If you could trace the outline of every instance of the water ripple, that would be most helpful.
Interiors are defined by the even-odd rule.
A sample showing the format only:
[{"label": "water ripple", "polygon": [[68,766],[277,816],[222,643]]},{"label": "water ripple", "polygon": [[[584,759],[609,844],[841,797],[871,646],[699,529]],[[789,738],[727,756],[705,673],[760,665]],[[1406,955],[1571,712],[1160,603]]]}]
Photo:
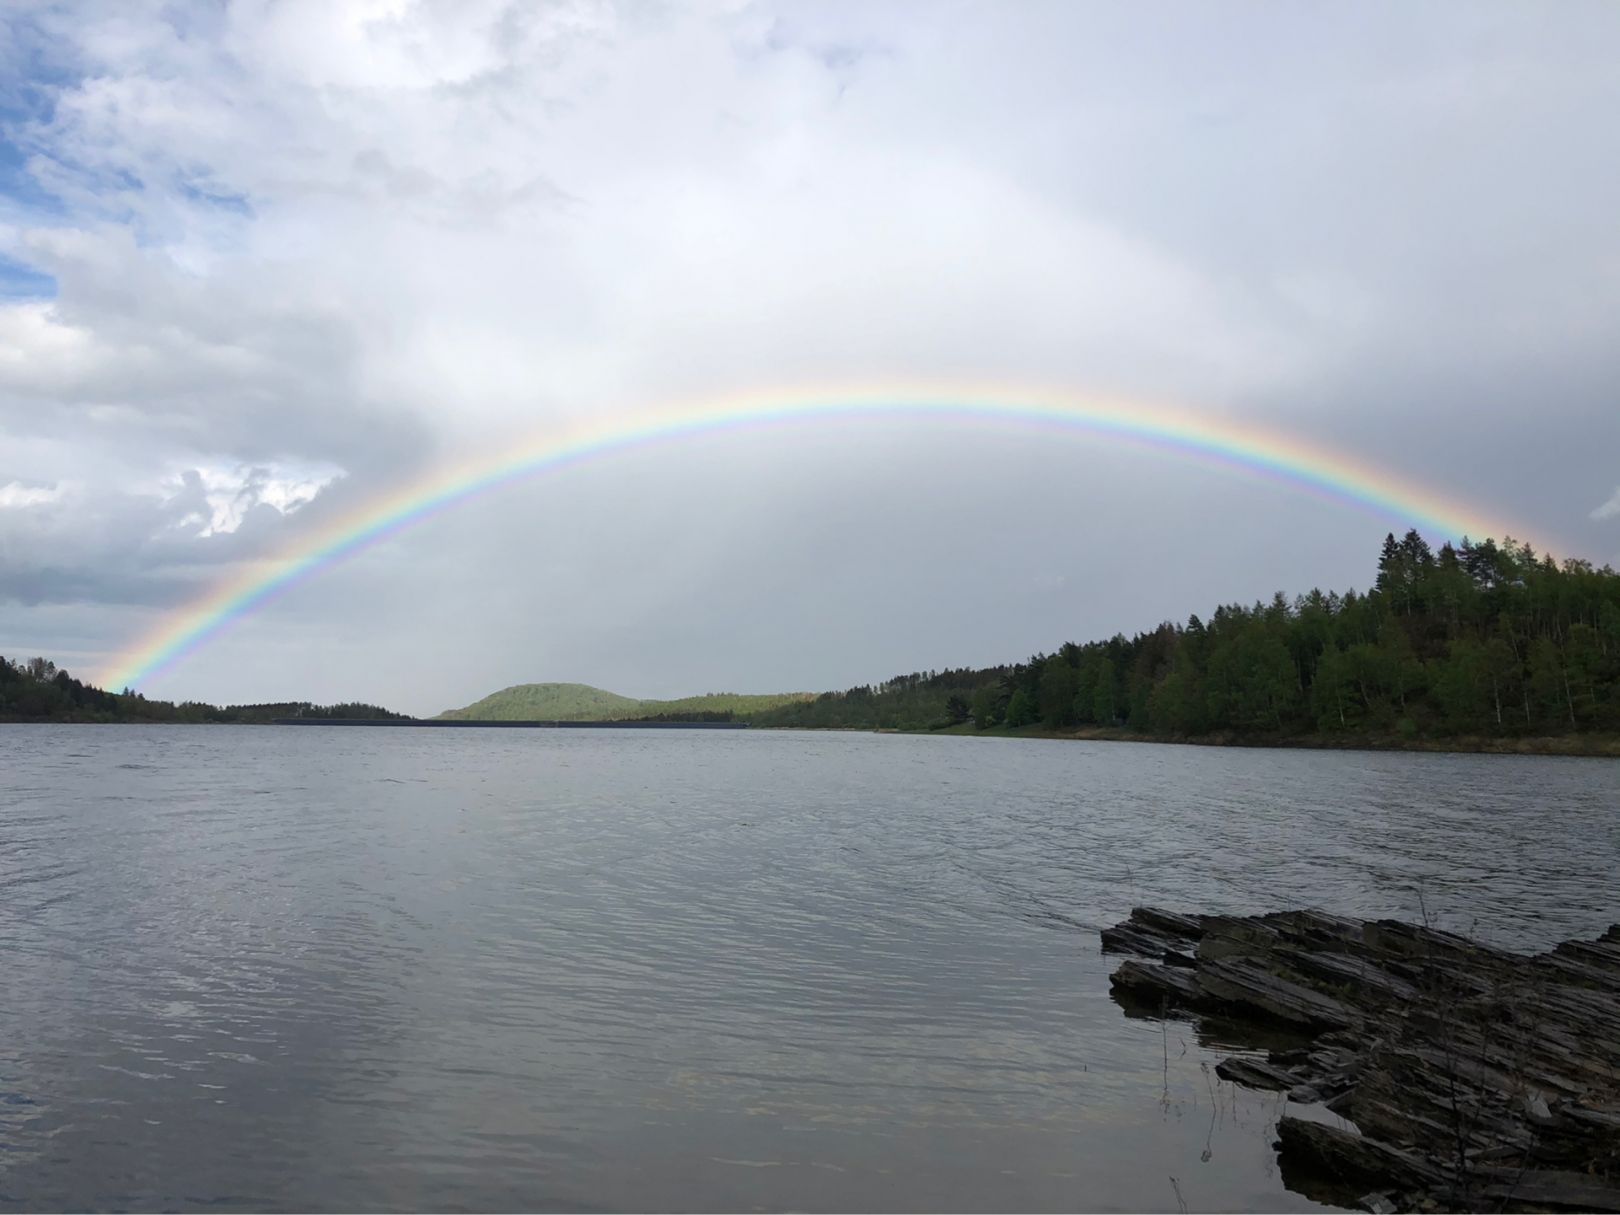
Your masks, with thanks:
[{"label": "water ripple", "polygon": [[1307,903],[1358,915],[1417,916],[1525,949],[1600,930],[1620,914],[1620,766],[1602,761],[1244,751],[849,735],[36,728],[0,732],[0,897],[8,997],[0,1011],[0,1207],[449,1209],[1167,1207],[1173,1172],[1195,1205],[1280,1210],[1303,1206],[1276,1177],[1267,1129],[1277,1101],[1213,1084],[1188,1030],[1127,1021],[1111,1003],[1094,931],[1139,902],[1239,913]]}]

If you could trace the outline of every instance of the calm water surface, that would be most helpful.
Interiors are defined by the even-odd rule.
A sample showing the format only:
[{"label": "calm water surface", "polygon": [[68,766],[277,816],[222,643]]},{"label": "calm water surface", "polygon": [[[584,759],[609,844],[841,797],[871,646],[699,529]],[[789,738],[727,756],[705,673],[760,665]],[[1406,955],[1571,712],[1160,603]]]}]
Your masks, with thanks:
[{"label": "calm water surface", "polygon": [[1255,911],[1309,904],[1354,914],[1417,916],[1419,889],[1432,919],[1510,945],[1540,948],[1620,919],[1620,765],[1612,761],[1254,751],[979,739],[817,734],[7,726],[0,741],[0,1208],[1148,1209],[1305,1207],[1278,1178],[1269,1141],[1280,1100],[1214,1082],[1209,1054],[1186,1027],[1127,1020],[1111,1002],[1095,930],[1144,900],[1187,910]]}]

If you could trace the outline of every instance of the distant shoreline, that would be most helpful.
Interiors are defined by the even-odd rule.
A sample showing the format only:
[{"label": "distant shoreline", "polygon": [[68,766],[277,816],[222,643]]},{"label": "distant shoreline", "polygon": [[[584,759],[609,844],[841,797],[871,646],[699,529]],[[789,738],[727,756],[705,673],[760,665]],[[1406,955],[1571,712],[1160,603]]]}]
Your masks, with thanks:
[{"label": "distant shoreline", "polygon": [[237,722],[128,720],[110,721],[59,718],[43,720],[0,719],[0,725],[157,726],[264,726],[395,728],[606,729],[745,730],[883,734],[1159,744],[1250,749],[1479,754],[1597,758],[1620,758],[1620,736],[1606,734],[1501,738],[1470,736],[1444,739],[1367,735],[1240,736],[1219,734],[1187,737],[1150,735],[1116,728],[1087,727],[1057,731],[1039,726],[1014,728],[994,726],[981,730],[968,723],[937,729],[908,729],[862,726],[758,726],[745,722],[686,722],[620,720],[586,721],[424,719],[350,719],[296,718]]},{"label": "distant shoreline", "polygon": [[969,723],[934,731],[908,731],[904,733],[1085,741],[1147,743],[1255,749],[1389,751],[1472,754],[1490,754],[1620,758],[1620,735],[1583,735],[1506,738],[1467,736],[1440,739],[1406,738],[1390,735],[1359,735],[1243,736],[1219,734],[1187,737],[1150,735],[1114,728],[1090,727],[1067,730],[1052,730],[1036,726],[1013,729],[1001,725],[980,731]]},{"label": "distant shoreline", "polygon": [[533,729],[562,728],[692,729],[703,730],[741,730],[751,728],[747,722],[670,721],[652,720],[551,720],[403,719],[317,718],[276,718],[267,724],[282,726],[404,728],[526,728]]},{"label": "distant shoreline", "polygon": [[1242,736],[1221,734],[1183,737],[1153,735],[1115,728],[1087,727],[1057,731],[1036,725],[1016,728],[994,726],[981,730],[968,723],[936,729],[905,729],[889,727],[851,726],[847,727],[763,726],[755,729],[935,736],[1131,743],[1267,750],[1305,750],[1519,755],[1594,758],[1620,758],[1620,735],[1541,736],[1513,738],[1466,736],[1448,739],[1410,739],[1393,736],[1362,735]]},{"label": "distant shoreline", "polygon": [[620,720],[585,721],[559,720],[380,719],[290,718],[228,721],[186,720],[169,721],[150,719],[101,720],[65,717],[41,719],[0,718],[0,726],[15,725],[240,727],[288,726],[312,727],[414,728],[629,729],[742,730],[753,728],[746,722],[707,722]]}]

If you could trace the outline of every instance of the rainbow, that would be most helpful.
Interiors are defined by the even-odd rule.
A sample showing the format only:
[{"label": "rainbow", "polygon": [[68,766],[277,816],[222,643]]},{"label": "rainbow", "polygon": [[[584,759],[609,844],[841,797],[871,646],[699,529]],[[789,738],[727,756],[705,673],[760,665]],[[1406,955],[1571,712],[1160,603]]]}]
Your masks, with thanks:
[{"label": "rainbow", "polygon": [[178,610],[109,662],[99,683],[108,688],[142,687],[241,620],[307,580],[449,509],[524,479],[635,449],[711,434],[794,425],[889,420],[967,424],[1075,434],[1136,446],[1233,470],[1365,510],[1400,529],[1411,526],[1442,536],[1504,536],[1509,530],[1471,506],[1346,455],[1325,450],[1275,430],[1173,408],[1024,390],[964,391],[889,387],[877,390],[789,391],[706,400],[648,412],[612,415],[516,443],[494,456],[464,460],[379,496],[301,538],[278,555],[239,573]]}]

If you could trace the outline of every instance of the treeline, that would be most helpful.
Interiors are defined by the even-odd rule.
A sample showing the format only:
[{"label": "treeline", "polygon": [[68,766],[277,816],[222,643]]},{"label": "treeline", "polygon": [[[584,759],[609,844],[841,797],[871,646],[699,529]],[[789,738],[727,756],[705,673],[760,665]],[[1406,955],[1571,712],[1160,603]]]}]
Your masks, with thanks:
[{"label": "treeline", "polygon": [[1576,558],[1558,562],[1510,539],[1430,547],[1415,530],[1385,537],[1372,590],[1322,593],[1217,608],[1207,623],[1194,615],[1185,625],[1166,623],[1149,632],[1079,645],[1072,642],[1013,667],[907,676],[879,686],[850,689],[756,718],[756,724],[885,728],[938,728],[970,722],[979,728],[1043,726],[1055,730],[1104,727],[1163,737],[1243,736],[1280,739],[1310,735],[1376,738],[1517,737],[1620,731],[1620,574]]},{"label": "treeline", "polygon": [[220,706],[190,701],[178,703],[150,699],[135,692],[111,693],[78,680],[43,657],[14,662],[0,656],[0,722],[101,722],[264,723],[279,718],[377,718],[402,719],[408,716],[373,705],[354,702],[321,707],[306,701]]},{"label": "treeline", "polygon": [[737,716],[732,710],[702,710],[700,711],[686,711],[662,712],[621,719],[627,723],[731,723],[737,721]]},{"label": "treeline", "polygon": [[753,716],[752,724],[759,726],[788,726],[804,728],[933,729],[968,720],[970,699],[981,696],[987,697],[986,704],[1002,700],[1009,679],[1021,668],[997,667],[984,669],[949,669],[900,675],[875,685],[861,685],[842,691],[830,692]]}]

